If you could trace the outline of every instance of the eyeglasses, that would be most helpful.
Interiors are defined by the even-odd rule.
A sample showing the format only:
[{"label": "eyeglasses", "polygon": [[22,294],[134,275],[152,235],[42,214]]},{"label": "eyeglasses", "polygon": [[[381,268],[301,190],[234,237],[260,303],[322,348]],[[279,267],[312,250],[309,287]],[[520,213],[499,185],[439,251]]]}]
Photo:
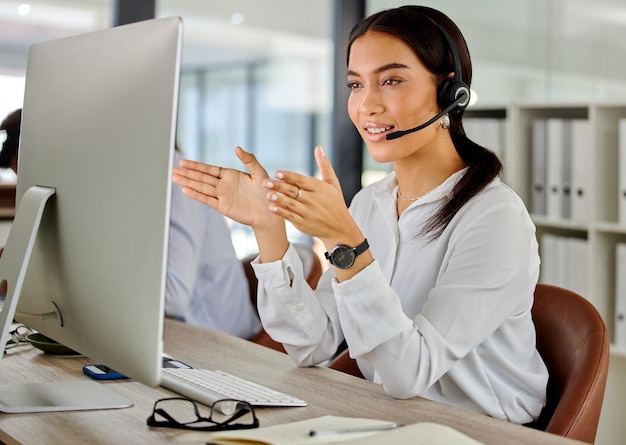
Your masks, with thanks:
[{"label": "eyeglasses", "polygon": [[34,332],[33,330],[24,325],[19,325],[9,332],[9,334],[11,337],[7,342],[5,346],[5,350],[18,346],[30,343],[26,339],[26,337]]},{"label": "eyeglasses", "polygon": [[201,431],[219,431],[258,428],[259,422],[253,408],[248,402],[232,399],[221,399],[212,404],[208,418],[201,416],[198,406],[193,400],[182,398],[164,398],[156,401],[151,415],[147,420],[147,426],[172,428]]}]

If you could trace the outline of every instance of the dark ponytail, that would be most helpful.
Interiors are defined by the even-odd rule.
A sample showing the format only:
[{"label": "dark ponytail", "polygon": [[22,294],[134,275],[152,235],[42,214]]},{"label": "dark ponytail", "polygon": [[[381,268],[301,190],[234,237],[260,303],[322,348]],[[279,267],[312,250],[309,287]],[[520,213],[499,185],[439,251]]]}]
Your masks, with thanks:
[{"label": "dark ponytail", "polygon": [[[462,131],[461,134],[455,133],[451,134],[454,145],[458,153],[468,167],[467,171],[454,187],[451,197],[443,205],[439,212],[429,219],[426,224],[420,231],[419,235],[427,235],[432,239],[438,238],[455,215],[469,200],[482,190],[495,178],[500,175],[502,168],[501,162],[493,152],[477,144],[468,138]],[[462,130],[462,126],[456,128]],[[452,131],[453,123],[450,128]]]}]

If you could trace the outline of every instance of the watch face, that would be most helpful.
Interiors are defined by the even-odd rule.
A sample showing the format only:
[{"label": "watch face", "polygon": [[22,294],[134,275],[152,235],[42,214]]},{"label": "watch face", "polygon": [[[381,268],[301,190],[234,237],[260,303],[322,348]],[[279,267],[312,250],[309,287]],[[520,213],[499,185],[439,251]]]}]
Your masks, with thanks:
[{"label": "watch face", "polygon": [[331,256],[332,258],[332,263],[337,267],[345,269],[351,267],[355,260],[356,256],[352,248],[348,246],[342,245],[338,245],[332,252]]},{"label": "watch face", "polygon": [[370,247],[366,238],[361,244],[354,248],[344,244],[338,244],[330,253],[325,251],[325,257],[329,260],[332,265],[342,269],[348,269],[354,264],[356,257],[366,251]]}]

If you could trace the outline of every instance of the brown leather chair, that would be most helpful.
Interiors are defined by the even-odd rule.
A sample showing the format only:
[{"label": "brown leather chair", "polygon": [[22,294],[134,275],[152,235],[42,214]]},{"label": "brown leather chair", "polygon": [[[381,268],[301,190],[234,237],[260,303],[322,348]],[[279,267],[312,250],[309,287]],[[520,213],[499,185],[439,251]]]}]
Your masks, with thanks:
[{"label": "brown leather chair", "polygon": [[[581,296],[569,290],[546,284],[538,284],[535,291],[532,312],[537,334],[537,348],[545,363],[550,374],[547,391],[547,402],[538,420],[531,426],[551,433],[589,443],[593,443],[596,435],[608,372],[609,352],[609,338],[606,326],[595,307]],[[347,349],[335,359],[328,367],[362,377],[355,360],[350,359]]]},{"label": "brown leather chair", "polygon": [[[319,258],[311,247],[300,244],[296,246],[300,256],[301,256],[305,265],[308,264],[310,268],[306,281],[314,290],[323,271],[322,264]],[[242,259],[241,261],[248,280],[250,296],[253,306],[256,307],[258,281],[251,265],[251,261],[255,259],[258,254],[252,254]],[[286,352],[282,344],[277,342],[271,338],[263,328],[261,331],[252,338],[251,341],[282,352]]]},{"label": "brown leather chair", "polygon": [[608,372],[610,342],[606,325],[593,305],[583,297],[569,290],[555,286],[539,283],[536,288],[532,313],[537,333],[537,348],[547,366],[550,375],[548,386],[547,403],[534,426],[548,432],[588,443],[593,443],[596,435],[604,395]]}]

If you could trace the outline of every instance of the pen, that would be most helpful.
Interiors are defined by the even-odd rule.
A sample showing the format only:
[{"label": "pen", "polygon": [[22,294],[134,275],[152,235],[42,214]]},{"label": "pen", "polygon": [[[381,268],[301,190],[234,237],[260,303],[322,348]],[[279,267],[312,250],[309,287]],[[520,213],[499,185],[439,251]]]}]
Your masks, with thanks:
[{"label": "pen", "polygon": [[381,431],[398,428],[403,426],[403,424],[392,423],[394,424],[377,425],[349,428],[332,429],[312,430],[309,432],[309,436],[333,435],[340,434]]}]

